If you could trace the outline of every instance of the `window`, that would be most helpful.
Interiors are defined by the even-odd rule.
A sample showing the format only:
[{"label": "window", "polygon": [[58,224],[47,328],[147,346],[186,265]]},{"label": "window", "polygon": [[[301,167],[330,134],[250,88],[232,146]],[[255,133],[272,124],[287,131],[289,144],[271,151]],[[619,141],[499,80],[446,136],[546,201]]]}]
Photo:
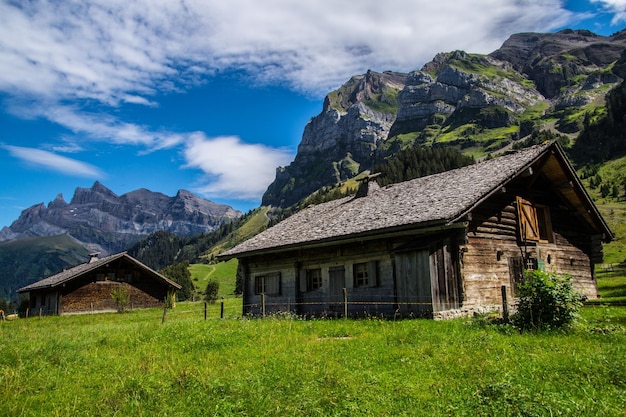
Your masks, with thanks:
[{"label": "window", "polygon": [[513,294],[516,295],[520,284],[524,282],[525,278],[524,271],[530,271],[537,270],[539,266],[538,263],[538,259],[530,256],[524,257],[520,256],[508,258],[510,281],[512,288]]},{"label": "window", "polygon": [[353,265],[354,283],[354,287],[368,286],[368,274],[367,263],[358,263]]},{"label": "window", "polygon": [[321,269],[310,269],[306,271],[307,287],[308,291],[316,290],[322,287],[322,278]]},{"label": "window", "polygon": [[262,275],[257,275],[255,278],[255,294],[276,295],[280,295],[280,272],[275,272]]},{"label": "window", "polygon": [[540,241],[549,242],[553,241],[552,234],[552,228],[549,210],[547,206],[536,205],[521,197],[517,197],[517,202],[518,220],[520,236],[523,241],[539,242]]}]

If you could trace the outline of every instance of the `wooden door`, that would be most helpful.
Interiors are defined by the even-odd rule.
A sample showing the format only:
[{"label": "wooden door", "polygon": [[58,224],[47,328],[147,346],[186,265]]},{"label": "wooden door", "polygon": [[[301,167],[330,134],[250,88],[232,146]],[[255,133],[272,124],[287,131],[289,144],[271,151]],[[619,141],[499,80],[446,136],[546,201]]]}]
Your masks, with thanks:
[{"label": "wooden door", "polygon": [[433,312],[435,312],[460,308],[460,287],[458,270],[456,261],[457,257],[451,250],[451,245],[445,241],[434,248],[430,255],[430,272],[432,291]]},{"label": "wooden door", "polygon": [[402,316],[420,316],[432,312],[432,299],[430,278],[429,255],[429,250],[419,250],[407,252],[397,254],[395,258],[396,268],[396,296],[397,308]]},{"label": "wooden door", "polygon": [[345,286],[345,268],[342,266],[338,266],[329,268],[329,280],[328,297],[329,311],[336,313],[343,313],[343,293]]}]

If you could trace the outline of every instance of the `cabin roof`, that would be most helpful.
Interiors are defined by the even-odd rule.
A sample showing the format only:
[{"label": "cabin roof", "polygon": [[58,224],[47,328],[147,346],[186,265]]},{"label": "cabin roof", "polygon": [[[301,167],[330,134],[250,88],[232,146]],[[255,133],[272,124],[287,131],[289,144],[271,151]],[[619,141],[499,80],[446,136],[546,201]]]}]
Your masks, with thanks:
[{"label": "cabin roof", "polygon": [[34,283],[21,288],[16,291],[19,293],[27,292],[35,290],[50,289],[77,278],[119,259],[124,259],[134,264],[138,267],[146,272],[156,280],[160,281],[176,289],[182,288],[180,285],[157,272],[132,257],[125,252],[122,252],[117,254],[99,259],[92,260],[43,279]]},{"label": "cabin roof", "polygon": [[520,151],[464,167],[383,187],[371,187],[367,195],[359,198],[347,197],[307,208],[299,212],[220,255],[222,259],[319,244],[353,238],[364,238],[408,228],[450,225],[460,220],[485,199],[502,188],[512,179],[528,170],[535,163],[552,159],[557,163],[556,171],[577,189],[571,206],[581,206],[599,234],[604,234],[609,241],[613,236],[577,177],[559,145],[554,141],[530,147]]}]

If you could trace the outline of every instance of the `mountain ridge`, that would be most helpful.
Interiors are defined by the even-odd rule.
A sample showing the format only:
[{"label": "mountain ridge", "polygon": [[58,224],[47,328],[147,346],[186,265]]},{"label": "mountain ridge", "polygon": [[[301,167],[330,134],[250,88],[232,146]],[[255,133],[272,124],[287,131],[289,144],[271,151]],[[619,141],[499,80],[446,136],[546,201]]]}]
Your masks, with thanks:
[{"label": "mountain ridge", "polygon": [[91,250],[97,250],[107,254],[123,250],[137,241],[157,231],[162,230],[184,237],[212,231],[224,223],[239,218],[242,214],[231,207],[206,200],[186,190],[180,190],[172,197],[143,188],[129,192],[119,196],[97,180],[90,189],[77,187],[69,204],[60,193],[47,206],[42,202],[23,210],[19,218],[10,225],[0,230],[0,243],[30,237],[53,236],[63,234],[68,234]]}]

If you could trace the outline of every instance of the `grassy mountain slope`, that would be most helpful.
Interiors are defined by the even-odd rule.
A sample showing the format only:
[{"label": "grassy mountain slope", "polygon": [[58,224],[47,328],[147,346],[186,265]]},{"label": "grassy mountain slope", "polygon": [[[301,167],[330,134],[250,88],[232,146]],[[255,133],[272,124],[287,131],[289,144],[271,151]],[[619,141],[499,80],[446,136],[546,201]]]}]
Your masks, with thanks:
[{"label": "grassy mountain slope", "polygon": [[[618,264],[622,263],[626,269],[626,155],[618,158],[608,161],[598,166],[596,175],[584,179],[583,182],[607,223],[615,235],[615,240],[604,246],[604,263],[609,264]],[[603,195],[603,186],[605,191],[609,185],[609,194]],[[601,178],[601,183],[597,184],[595,178]],[[616,184],[616,190],[612,187]],[[618,191],[614,195],[613,191]]]},{"label": "grassy mountain slope", "polygon": [[0,269],[2,276],[0,280],[1,286],[0,298],[11,299],[15,298],[17,289],[50,275],[57,273],[70,266],[74,266],[84,262],[88,259],[89,253],[85,248],[67,235],[60,235],[49,237],[29,238],[0,243]]}]

